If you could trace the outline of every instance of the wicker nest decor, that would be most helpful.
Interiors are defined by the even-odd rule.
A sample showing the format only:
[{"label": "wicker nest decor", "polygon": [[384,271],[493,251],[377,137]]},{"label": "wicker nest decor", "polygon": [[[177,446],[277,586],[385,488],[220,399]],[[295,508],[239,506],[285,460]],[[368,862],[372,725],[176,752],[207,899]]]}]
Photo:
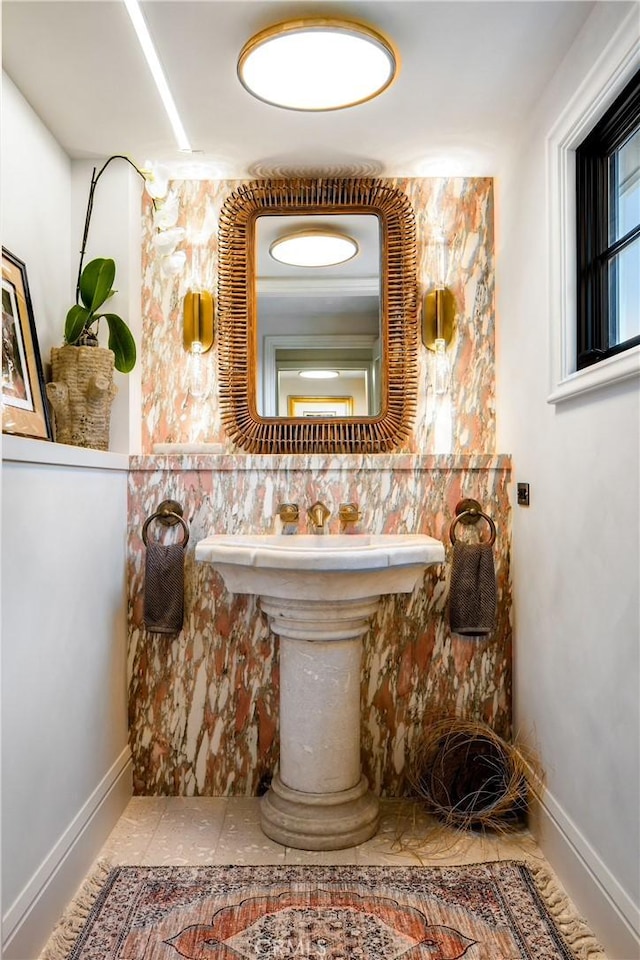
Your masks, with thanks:
[{"label": "wicker nest decor", "polygon": [[486,724],[455,717],[448,717],[430,721],[423,731],[411,774],[412,784],[417,796],[425,802],[428,811],[446,826],[461,829],[482,828],[500,830],[518,821],[526,811],[531,787],[531,771],[536,769],[531,758],[525,758],[521,748],[502,739]]},{"label": "wicker nest decor", "polygon": [[114,354],[112,350],[96,346],[84,346],[66,345],[59,348],[51,348],[52,382],[46,385],[47,395],[55,412],[56,442],[101,450],[109,450],[110,409],[118,388],[113,384],[114,366]]}]

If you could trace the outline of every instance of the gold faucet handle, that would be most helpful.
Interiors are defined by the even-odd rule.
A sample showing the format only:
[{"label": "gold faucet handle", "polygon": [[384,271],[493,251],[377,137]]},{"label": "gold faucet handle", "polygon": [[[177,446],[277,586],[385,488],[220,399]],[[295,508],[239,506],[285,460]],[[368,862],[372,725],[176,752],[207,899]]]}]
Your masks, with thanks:
[{"label": "gold faucet handle", "polygon": [[277,512],[282,522],[286,524],[291,523],[299,523],[299,508],[297,503],[284,503],[279,505]]},{"label": "gold faucet handle", "polygon": [[339,511],[339,516],[341,523],[345,526],[357,523],[361,516],[357,503],[349,502],[351,503],[346,503],[340,504]]}]

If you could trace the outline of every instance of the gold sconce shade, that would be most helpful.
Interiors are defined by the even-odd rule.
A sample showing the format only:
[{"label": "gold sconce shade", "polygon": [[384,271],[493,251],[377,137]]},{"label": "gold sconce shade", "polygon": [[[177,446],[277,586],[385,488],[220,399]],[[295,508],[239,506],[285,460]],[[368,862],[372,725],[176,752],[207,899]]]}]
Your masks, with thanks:
[{"label": "gold sconce shade", "polygon": [[455,298],[449,288],[436,288],[428,293],[425,297],[423,305],[422,339],[424,346],[433,351],[436,351],[436,340],[444,340],[447,344],[451,341],[453,334],[456,309]]},{"label": "gold sconce shade", "polygon": [[185,351],[194,352],[194,344],[200,344],[196,349],[198,353],[205,353],[212,347],[214,340],[214,314],[212,294],[206,291],[194,292],[189,291],[184,297],[183,344]]}]

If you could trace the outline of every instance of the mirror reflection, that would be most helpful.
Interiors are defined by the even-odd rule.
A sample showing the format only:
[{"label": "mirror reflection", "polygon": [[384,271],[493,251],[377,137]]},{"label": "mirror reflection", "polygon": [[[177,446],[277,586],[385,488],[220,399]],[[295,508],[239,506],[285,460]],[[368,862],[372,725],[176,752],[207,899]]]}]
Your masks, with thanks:
[{"label": "mirror reflection", "polygon": [[[265,417],[358,418],[377,416],[381,411],[381,246],[379,217],[370,214],[286,216],[266,215],[256,218],[255,251],[256,333],[256,394],[258,414]],[[305,265],[293,265],[286,245],[278,244],[284,237],[307,235],[340,238],[349,258],[334,265],[312,266],[304,253]],[[355,255],[353,245],[344,243],[345,236],[356,243]]]}]

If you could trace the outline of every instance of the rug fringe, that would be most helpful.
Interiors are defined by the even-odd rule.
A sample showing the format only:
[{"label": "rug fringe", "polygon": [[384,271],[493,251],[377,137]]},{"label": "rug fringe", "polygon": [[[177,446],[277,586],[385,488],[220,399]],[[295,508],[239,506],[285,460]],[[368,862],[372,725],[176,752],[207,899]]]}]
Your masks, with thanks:
[{"label": "rug fringe", "polygon": [[607,960],[604,950],[590,930],[587,924],[578,914],[555,877],[545,865],[527,860],[526,865],[534,878],[538,890],[543,899],[548,910],[563,937],[578,960]]},{"label": "rug fringe", "polygon": [[105,860],[98,860],[91,872],[84,881],[76,895],[58,923],[40,956],[40,960],[67,960],[74,945],[78,938],[96,900],[112,868],[111,864]]}]

